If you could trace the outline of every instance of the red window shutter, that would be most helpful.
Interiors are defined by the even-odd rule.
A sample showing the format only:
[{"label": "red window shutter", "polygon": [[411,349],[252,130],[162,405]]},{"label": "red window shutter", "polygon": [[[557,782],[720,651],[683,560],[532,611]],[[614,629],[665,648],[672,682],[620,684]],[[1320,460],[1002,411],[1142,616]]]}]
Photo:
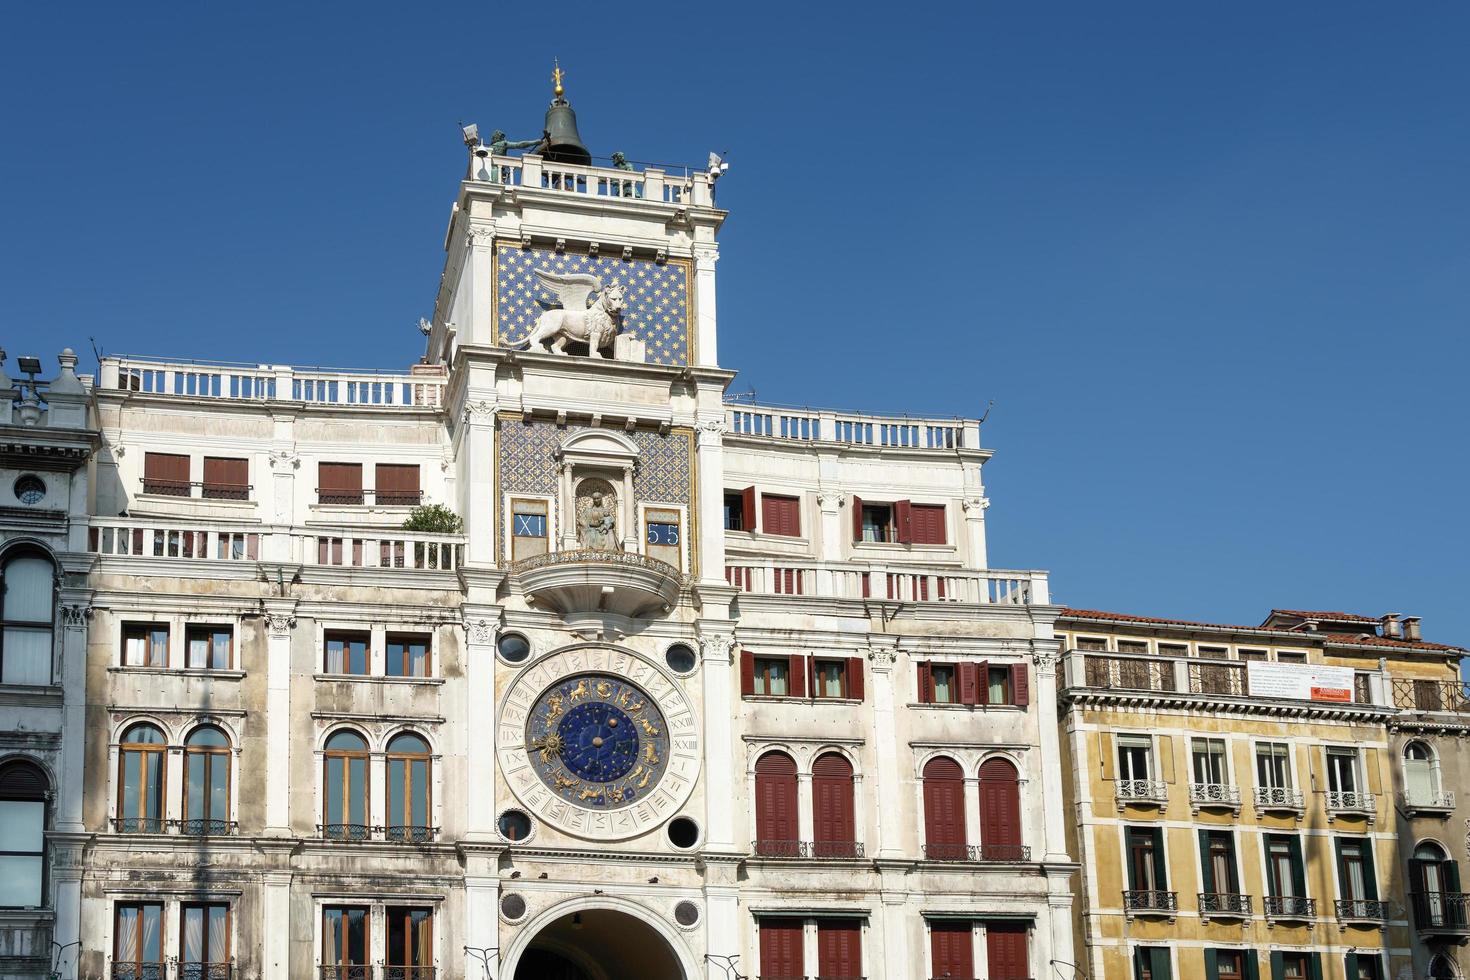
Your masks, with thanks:
[{"label": "red window shutter", "polygon": [[896,526],[897,538],[900,543],[909,543],[913,542],[912,507],[910,501],[906,500],[895,501],[893,508],[894,518]]},{"label": "red window shutter", "polygon": [[864,665],[863,657],[849,657],[847,661],[847,696],[852,699],[865,700]]},{"label": "red window shutter", "polygon": [[1027,664],[1018,663],[1011,666],[1012,703],[1017,706],[1026,707],[1029,703],[1029,677]]},{"label": "red window shutter", "polygon": [[782,752],[769,752],[758,759],[756,769],[756,840],[790,842],[798,839],[796,763]]},{"label": "red window shutter", "polygon": [[318,479],[319,495],[325,502],[346,503],[362,503],[362,471],[361,464],[351,463],[331,463],[323,462],[318,464]]},{"label": "red window shutter", "polygon": [[204,492],[208,495],[211,490],[244,499],[249,482],[248,459],[205,457],[203,461],[203,476]]},{"label": "red window shutter", "polygon": [[945,527],[945,505],[911,505],[912,542],[918,544],[944,544],[946,540]]},{"label": "red window shutter", "polygon": [[957,763],[946,757],[937,757],[926,764],[923,773],[925,840],[930,847],[961,846],[967,844],[964,818],[963,799],[964,789],[963,772]]},{"label": "red window shutter", "polygon": [[788,676],[789,687],[791,696],[800,698],[806,696],[806,682],[807,674],[806,657],[799,655],[791,655],[789,659]]},{"label": "red window shutter", "polygon": [[813,797],[814,841],[820,843],[851,843],[855,841],[854,788],[852,767],[846,758],[836,753],[826,753],[815,760],[813,766]]},{"label": "red window shutter", "polygon": [[741,490],[742,510],[742,529],[748,531],[756,531],[756,488],[752,486]]},{"label": "red window shutter", "polygon": [[420,472],[417,464],[388,464],[380,463],[375,465],[375,502],[382,504],[416,503],[420,494]]},{"label": "red window shutter", "polygon": [[754,695],[754,654],[749,651],[742,651],[740,655],[740,673],[741,695]]},{"label": "red window shutter", "polygon": [[854,978],[863,976],[861,957],[861,926],[859,921],[844,919],[818,920],[818,973],[820,977]]},{"label": "red window shutter", "polygon": [[995,978],[1030,977],[1027,951],[1027,930],[1025,924],[1009,922],[988,922],[986,931],[988,975]]},{"label": "red window shutter", "polygon": [[983,702],[980,690],[980,672],[976,663],[960,663],[958,669],[960,703],[968,705],[975,705]]},{"label": "red window shutter", "polygon": [[800,536],[799,498],[786,496],[761,494],[762,514],[762,530],[768,534],[787,536]]},{"label": "red window shutter", "polygon": [[853,541],[858,542],[863,541],[863,506],[861,498],[854,495],[851,499],[852,513]]},{"label": "red window shutter", "polygon": [[989,661],[981,661],[976,666],[978,681],[978,691],[975,704],[985,705],[989,703]]},{"label": "red window shutter", "polygon": [[921,703],[932,703],[934,699],[931,665],[926,661],[917,662],[917,700]]},{"label": "red window shutter", "polygon": [[762,977],[801,977],[804,973],[803,922],[799,919],[783,919],[761,918],[760,923],[760,957],[759,972]]},{"label": "red window shutter", "polygon": [[967,921],[930,921],[932,968],[932,977],[972,978],[974,974],[971,924]]},{"label": "red window shutter", "polygon": [[979,798],[982,847],[992,845],[1018,845],[1022,843],[1018,776],[1015,767],[1005,759],[993,758],[982,764],[979,773]]},{"label": "red window shutter", "polygon": [[190,457],[186,455],[147,452],[144,458],[144,492],[149,493],[185,496],[189,495],[189,471]]}]

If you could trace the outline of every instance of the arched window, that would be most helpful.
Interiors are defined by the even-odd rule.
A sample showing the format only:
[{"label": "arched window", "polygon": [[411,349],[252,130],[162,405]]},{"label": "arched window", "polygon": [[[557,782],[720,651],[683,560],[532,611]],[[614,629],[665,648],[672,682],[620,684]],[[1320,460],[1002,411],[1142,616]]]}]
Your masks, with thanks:
[{"label": "arched window", "polygon": [[794,760],[783,752],[773,751],[763,755],[757,760],[755,785],[756,835],[756,853],[767,856],[795,857],[800,855],[796,767]]},{"label": "arched window", "polygon": [[166,750],[165,738],[161,730],[149,723],[134,724],[124,732],[119,749],[118,805],[117,830],[122,833],[162,833],[164,829],[165,754]]},{"label": "arched window", "polygon": [[1417,845],[1410,862],[1411,900],[1419,929],[1460,929],[1466,926],[1466,904],[1460,890],[1458,867],[1441,846],[1432,840]]},{"label": "arched window", "polygon": [[196,729],[186,738],[184,756],[185,778],[182,833],[189,835],[216,835],[229,833],[231,751],[228,739],[217,727],[204,726]]},{"label": "arched window", "polygon": [[369,835],[368,784],[368,747],[364,738],[350,729],[332,733],[325,745],[323,789],[324,800],[322,833],[324,837],[345,840],[366,840]]},{"label": "arched window", "polygon": [[38,907],[43,905],[46,802],[49,783],[43,771],[35,764],[25,760],[12,760],[0,766],[0,908]]},{"label": "arched window", "polygon": [[924,846],[925,858],[932,860],[961,861],[969,857],[964,811],[964,782],[962,769],[954,760],[941,756],[930,760],[924,767],[923,778],[925,842]]},{"label": "arched window", "polygon": [[392,840],[423,842],[432,839],[430,772],[431,757],[428,744],[419,735],[404,733],[393,738],[387,748],[387,837]]},{"label": "arched window", "polygon": [[52,679],[52,635],[55,612],[54,597],[55,567],[49,559],[36,552],[23,550],[12,554],[0,566],[0,583],[3,587],[3,598],[0,602],[0,683],[20,685],[49,685]]},{"label": "arched window", "polygon": [[1013,764],[1003,758],[991,758],[979,768],[979,806],[981,838],[981,859],[989,861],[1023,861],[1027,856],[1022,840],[1018,772]]},{"label": "arched window", "polygon": [[830,752],[817,757],[813,764],[813,824],[814,828],[813,857],[858,857],[854,810],[854,789],[853,770],[849,761],[839,753]]},{"label": "arched window", "polygon": [[1451,959],[1443,954],[1439,954],[1432,960],[1428,976],[1432,980],[1456,980],[1459,976]]},{"label": "arched window", "polygon": [[1432,807],[1442,805],[1439,783],[1439,775],[1433,751],[1424,741],[1414,741],[1406,745],[1404,751],[1404,771],[1406,803],[1410,806]]}]

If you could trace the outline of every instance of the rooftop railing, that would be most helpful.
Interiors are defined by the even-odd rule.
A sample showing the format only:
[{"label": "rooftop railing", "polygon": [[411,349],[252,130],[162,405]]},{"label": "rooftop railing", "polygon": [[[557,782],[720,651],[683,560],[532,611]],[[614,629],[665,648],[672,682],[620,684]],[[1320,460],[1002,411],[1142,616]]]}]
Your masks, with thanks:
[{"label": "rooftop railing", "polygon": [[648,167],[640,171],[554,162],[537,155],[528,154],[519,157],[492,156],[472,168],[471,175],[477,182],[499,184],[522,189],[538,189],[589,197],[621,198],[677,205],[714,206],[713,181],[707,172],[689,170],[675,175],[660,167]]},{"label": "rooftop railing", "polygon": [[1401,678],[1395,677],[1392,682],[1394,705],[1404,711],[1470,713],[1470,685],[1458,680],[1444,680]]},{"label": "rooftop railing", "polygon": [[726,405],[726,420],[729,433],[733,436],[804,442],[821,442],[889,448],[951,451],[956,448],[979,448],[979,422],[974,420],[882,416],[817,410],[754,405]]},{"label": "rooftop railing", "polygon": [[[1174,657],[1106,651],[1070,650],[1063,655],[1063,688],[1086,688],[1123,692],[1153,692],[1239,699],[1252,698],[1246,663],[1236,661],[1203,660],[1193,657]],[[1350,705],[1372,705],[1386,707],[1389,678],[1383,672],[1363,671],[1355,679]],[[1343,702],[1318,702],[1323,708],[1342,708]]]},{"label": "rooftop railing", "polygon": [[192,400],[234,400],[258,402],[292,402],[352,406],[432,408],[441,407],[446,380],[442,371],[401,373],[303,368],[275,365],[250,365],[109,355],[101,360],[100,387],[149,394],[186,397]]},{"label": "rooftop railing", "polygon": [[1026,570],[968,570],[908,564],[883,565],[860,562],[828,562],[793,559],[730,558],[726,565],[726,581],[742,592],[763,595],[800,595],[833,598],[888,600],[900,602],[948,602],[960,604],[1045,605],[1050,599],[1046,572]]}]

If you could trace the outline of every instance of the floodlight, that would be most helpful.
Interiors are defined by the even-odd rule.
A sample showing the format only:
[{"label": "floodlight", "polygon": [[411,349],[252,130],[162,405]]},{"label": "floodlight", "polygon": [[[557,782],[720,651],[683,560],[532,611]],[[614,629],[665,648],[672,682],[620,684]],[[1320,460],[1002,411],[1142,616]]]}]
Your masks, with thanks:
[{"label": "floodlight", "polygon": [[463,138],[465,145],[469,147],[474,147],[480,142],[477,124],[472,123],[467,125],[462,125]]},{"label": "floodlight", "polygon": [[38,374],[43,370],[39,358],[32,356],[22,356],[17,359],[17,365],[20,371],[28,375],[34,375]]}]

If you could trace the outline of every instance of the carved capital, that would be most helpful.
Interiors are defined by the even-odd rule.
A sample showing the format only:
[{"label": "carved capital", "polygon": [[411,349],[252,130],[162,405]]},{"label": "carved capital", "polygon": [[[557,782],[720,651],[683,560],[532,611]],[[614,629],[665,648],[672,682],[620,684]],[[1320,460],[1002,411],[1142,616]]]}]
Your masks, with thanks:
[{"label": "carved capital", "polygon": [[466,403],[464,411],[465,421],[471,424],[486,425],[493,423],[495,414],[495,404],[487,400]]},{"label": "carved capital", "polygon": [[69,603],[61,606],[64,626],[68,628],[85,628],[92,614],[93,610],[90,604],[82,603]]},{"label": "carved capital", "polygon": [[466,244],[470,246],[478,246],[487,247],[492,244],[495,234],[495,228],[487,226],[471,226],[466,237]]},{"label": "carved capital", "polygon": [[837,491],[827,490],[818,490],[816,496],[819,507],[825,510],[828,509],[835,510],[845,502],[845,494]]},{"label": "carved capital", "polygon": [[270,637],[284,637],[289,636],[290,632],[296,625],[296,619],[293,613],[275,612],[267,611],[262,615]]},{"label": "carved capital", "polygon": [[293,449],[274,450],[269,453],[269,462],[272,468],[282,470],[299,468],[300,462],[300,455]]},{"label": "carved capital", "polygon": [[711,245],[697,245],[693,246],[693,255],[697,266],[701,268],[713,268],[719,258],[719,252],[717,246]]},{"label": "carved capital", "polygon": [[476,618],[466,618],[462,624],[466,631],[468,642],[472,645],[490,645],[495,642],[496,624],[492,621],[482,617]]},{"label": "carved capital", "polygon": [[1055,669],[1059,658],[1057,653],[1052,651],[1034,651],[1032,657],[1033,663],[1039,675],[1051,675],[1055,673]]},{"label": "carved capital", "polygon": [[697,445],[719,445],[723,437],[728,431],[727,421],[722,417],[715,419],[706,419],[699,422],[696,429]]},{"label": "carved capital", "polygon": [[869,660],[874,670],[885,672],[892,670],[896,663],[898,651],[893,648],[872,648],[869,653]]},{"label": "carved capital", "polygon": [[974,497],[963,500],[961,505],[963,510],[968,513],[973,511],[975,517],[983,516],[983,512],[990,506],[990,502],[989,498],[983,497]]},{"label": "carved capital", "polygon": [[726,665],[730,664],[735,642],[733,634],[723,633],[701,634],[699,639],[705,660]]}]

